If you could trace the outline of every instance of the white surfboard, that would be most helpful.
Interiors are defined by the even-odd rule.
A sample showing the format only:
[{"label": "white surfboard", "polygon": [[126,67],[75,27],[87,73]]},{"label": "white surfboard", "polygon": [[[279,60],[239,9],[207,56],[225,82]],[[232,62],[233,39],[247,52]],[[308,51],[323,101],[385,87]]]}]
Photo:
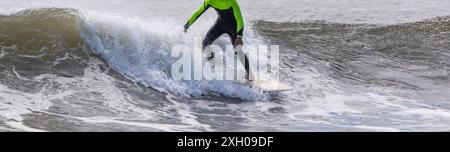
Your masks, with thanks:
[{"label": "white surfboard", "polygon": [[258,80],[248,81],[244,80],[246,81],[242,81],[238,82],[244,85],[247,85],[252,88],[258,89],[265,92],[270,92],[287,91],[292,90],[292,87],[289,86],[281,83],[277,81],[265,80]]},{"label": "white surfboard", "polygon": [[[289,86],[281,83],[277,81],[265,80],[261,80],[255,77],[252,81],[244,80],[239,81],[241,84],[250,86],[252,88],[258,89],[261,91],[268,92],[287,91],[292,89],[293,88]],[[236,52],[244,54],[242,52],[242,46],[240,45],[238,45],[235,49]],[[246,61],[242,61],[242,57],[240,61],[239,61],[241,64],[245,62]],[[254,74],[249,74],[252,75]],[[239,60],[239,57],[238,58]]]}]

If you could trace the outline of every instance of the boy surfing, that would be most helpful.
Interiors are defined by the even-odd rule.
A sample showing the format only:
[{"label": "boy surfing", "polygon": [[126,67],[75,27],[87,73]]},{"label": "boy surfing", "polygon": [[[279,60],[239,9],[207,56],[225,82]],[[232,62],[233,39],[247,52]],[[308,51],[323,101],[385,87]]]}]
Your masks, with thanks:
[{"label": "boy surfing", "polygon": [[[244,24],[240,8],[236,0],[205,0],[200,8],[192,15],[184,26],[184,32],[186,32],[189,28],[204,12],[210,8],[215,9],[218,14],[218,18],[215,23],[210,29],[207,33],[202,43],[202,48],[203,50],[210,45],[222,35],[227,34],[230,38],[231,42],[235,48],[243,45],[242,35],[243,37]],[[246,71],[246,79],[249,79],[249,71],[250,73],[249,63],[247,55],[245,55],[245,63],[243,63]],[[207,59],[210,60],[214,58],[213,52]]]}]

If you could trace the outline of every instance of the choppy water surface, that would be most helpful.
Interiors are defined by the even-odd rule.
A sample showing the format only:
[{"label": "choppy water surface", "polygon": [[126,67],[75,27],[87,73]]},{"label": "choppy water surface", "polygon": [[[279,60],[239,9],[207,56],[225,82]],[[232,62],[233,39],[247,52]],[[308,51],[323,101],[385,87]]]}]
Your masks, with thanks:
[{"label": "choppy water surface", "polygon": [[[245,44],[273,44],[280,45],[282,81],[294,87],[294,90],[278,93],[264,93],[231,82],[215,81],[175,81],[170,78],[170,68],[174,59],[170,57],[170,49],[176,44],[190,44],[193,36],[201,36],[210,24],[207,20],[215,17],[212,12],[205,15],[191,32],[185,35],[180,31],[184,21],[178,20],[191,14],[184,12],[171,12],[165,19],[155,20],[163,15],[156,13],[164,10],[147,10],[158,15],[129,16],[119,13],[138,4],[132,3],[114,11],[109,8],[126,3],[121,1],[113,1],[106,10],[93,11],[102,1],[82,2],[72,7],[64,3],[52,3],[24,5],[22,1],[1,1],[2,7],[0,21],[0,131],[7,131],[446,131],[450,130],[450,17],[427,9],[421,10],[423,16],[399,16],[383,21],[378,20],[384,15],[375,16],[373,20],[356,16],[352,19],[332,20],[323,13],[315,13],[320,17],[302,16],[291,16],[292,21],[281,18],[273,20],[277,15],[282,16],[278,11],[268,18],[263,8],[255,10],[247,9]],[[135,3],[164,7],[168,2],[139,2]],[[196,8],[195,2],[182,5],[175,5],[174,8]],[[228,44],[228,39],[222,38],[216,44]],[[242,1],[243,8],[251,8],[248,1]],[[296,9],[282,11],[291,12],[305,11],[309,9]],[[308,7],[328,6],[319,2]],[[423,8],[441,7],[427,3]],[[389,9],[395,5],[388,3],[384,8]],[[352,2],[340,0],[349,7]],[[343,10],[341,18],[350,15]],[[129,11],[130,15],[139,11]],[[292,3],[287,0],[283,3]]]}]

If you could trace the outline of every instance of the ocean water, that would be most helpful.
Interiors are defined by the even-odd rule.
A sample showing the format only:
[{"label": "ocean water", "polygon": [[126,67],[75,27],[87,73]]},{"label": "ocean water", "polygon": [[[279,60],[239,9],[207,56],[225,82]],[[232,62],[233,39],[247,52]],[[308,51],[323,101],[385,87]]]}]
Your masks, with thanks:
[{"label": "ocean water", "polygon": [[[450,2],[445,0],[283,0],[276,1],[262,0],[257,2],[249,0],[239,0],[246,24],[244,44],[280,45],[281,81],[295,88],[291,91],[275,93],[262,92],[227,81],[175,81],[169,76],[170,68],[175,59],[170,57],[171,47],[180,44],[192,44],[192,37],[203,37],[217,16],[211,9],[205,13],[185,35],[181,29],[187,19],[202,1],[115,0],[106,1],[100,0],[0,0],[0,131],[450,131]],[[222,46],[229,43],[227,37],[222,37],[215,43]]]}]

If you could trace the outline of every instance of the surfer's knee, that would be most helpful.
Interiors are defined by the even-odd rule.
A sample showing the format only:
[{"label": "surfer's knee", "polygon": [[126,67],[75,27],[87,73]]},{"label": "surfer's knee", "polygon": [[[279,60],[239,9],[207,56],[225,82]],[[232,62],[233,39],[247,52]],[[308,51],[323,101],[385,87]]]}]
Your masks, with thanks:
[{"label": "surfer's knee", "polygon": [[205,49],[209,44],[208,40],[209,41],[206,37],[202,42],[202,50],[206,50]]}]

